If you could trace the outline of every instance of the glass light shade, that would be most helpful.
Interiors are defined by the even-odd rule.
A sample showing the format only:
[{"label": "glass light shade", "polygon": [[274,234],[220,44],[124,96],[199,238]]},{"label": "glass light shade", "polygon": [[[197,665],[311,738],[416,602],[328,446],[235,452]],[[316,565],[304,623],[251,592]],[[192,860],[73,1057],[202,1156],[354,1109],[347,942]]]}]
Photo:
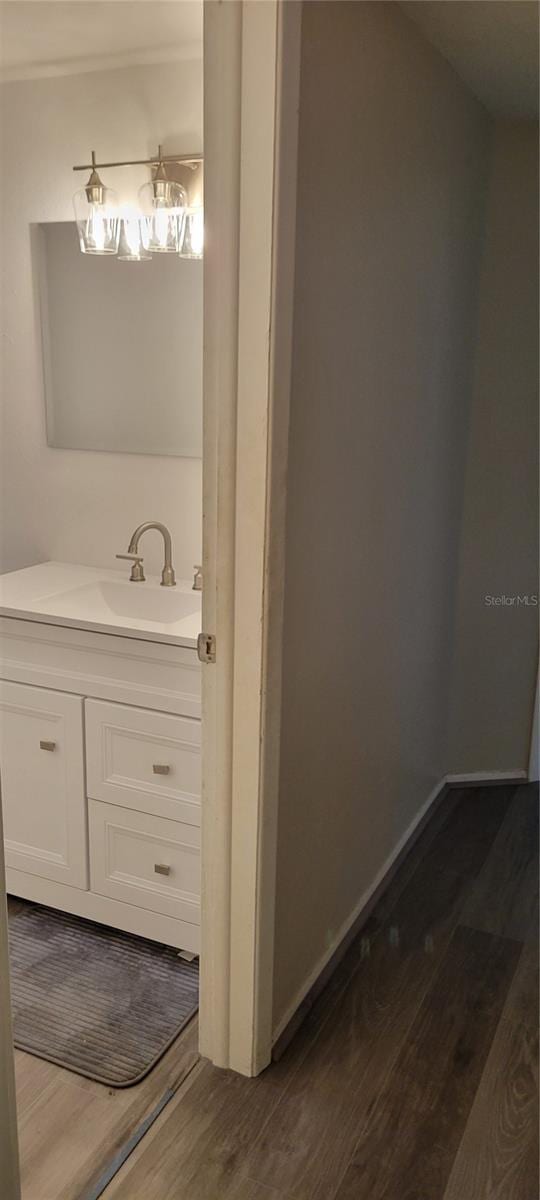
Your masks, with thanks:
[{"label": "glass light shade", "polygon": [[151,260],[151,255],[144,249],[142,234],[142,219],[139,215],[125,214],[121,217],[118,256],[119,261],[142,261]]},{"label": "glass light shade", "polygon": [[119,233],[119,218],[117,208],[117,193],[111,189],[102,187],[94,190],[99,193],[99,202],[90,200],[88,194],[91,189],[83,188],[75,194],[73,201],[81,251],[85,253],[99,255],[116,254],[118,249]]},{"label": "glass light shade", "polygon": [[204,215],[202,207],[187,209],[185,218],[183,235],[180,252],[180,256],[184,258],[199,259],[203,258],[204,226]]},{"label": "glass light shade", "polygon": [[143,185],[139,192],[140,205],[143,214],[141,225],[144,248],[152,253],[178,253],[183,235],[187,193],[181,185],[169,180],[159,180]]}]

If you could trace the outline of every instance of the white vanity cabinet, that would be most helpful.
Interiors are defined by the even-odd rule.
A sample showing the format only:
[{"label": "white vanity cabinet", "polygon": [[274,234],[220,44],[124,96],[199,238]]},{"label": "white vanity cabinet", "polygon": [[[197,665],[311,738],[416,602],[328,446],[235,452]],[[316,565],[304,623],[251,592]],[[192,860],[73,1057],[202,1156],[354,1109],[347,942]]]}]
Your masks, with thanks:
[{"label": "white vanity cabinet", "polygon": [[6,617],[0,618],[1,675],[0,690],[0,764],[8,892],[197,953],[199,949],[200,901],[200,820],[201,776],[200,667],[195,648]]}]

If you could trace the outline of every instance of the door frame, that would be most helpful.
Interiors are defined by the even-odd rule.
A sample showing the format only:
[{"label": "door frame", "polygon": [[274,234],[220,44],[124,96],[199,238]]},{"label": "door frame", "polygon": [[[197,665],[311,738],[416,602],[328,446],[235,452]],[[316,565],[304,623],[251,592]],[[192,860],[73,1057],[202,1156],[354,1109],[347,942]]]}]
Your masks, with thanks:
[{"label": "door frame", "polygon": [[20,1200],[20,1183],[13,1041],[9,969],[8,930],[1,795],[0,793],[0,1079],[2,1083],[0,1090],[0,1179],[2,1180],[4,1200]]},{"label": "door frame", "polygon": [[272,993],[281,692],[281,657],[284,584],[286,479],[292,347],[301,4],[278,0],[205,0],[205,230],[203,548],[203,629],[216,635],[216,662],[203,667],[203,760],[200,1050],[216,1064],[251,1076],[259,1073],[270,1061],[272,1045]]},{"label": "door frame", "polygon": [[[272,1043],[272,990],[279,763],[282,623],[284,587],[286,478],[292,342],[301,4],[282,0],[205,0],[205,231],[203,545],[203,628],[216,636],[216,662],[203,667],[203,760],[200,1050],[217,1065],[255,1076],[270,1062]],[[7,1200],[19,1200],[20,1195],[2,840],[0,836],[0,1059],[7,1084],[2,1099],[1,1164]]]}]

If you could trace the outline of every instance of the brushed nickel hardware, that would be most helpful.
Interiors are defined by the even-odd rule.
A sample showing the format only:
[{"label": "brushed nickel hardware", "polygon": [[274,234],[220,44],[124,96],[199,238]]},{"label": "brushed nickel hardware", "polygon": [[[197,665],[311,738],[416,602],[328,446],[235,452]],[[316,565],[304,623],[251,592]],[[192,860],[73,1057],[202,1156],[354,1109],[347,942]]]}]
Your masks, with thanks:
[{"label": "brushed nickel hardware", "polygon": [[203,583],[202,566],[200,565],[194,565],[194,572],[195,570],[193,585],[192,590],[198,591],[202,590]]},{"label": "brushed nickel hardware", "polygon": [[56,741],[40,740],[40,749],[46,751],[53,752],[56,748]]},{"label": "brushed nickel hardware", "polygon": [[213,663],[216,661],[216,640],[215,636],[203,632],[199,634],[197,641],[197,654],[200,662],[204,664]]},{"label": "brushed nickel hardware", "polygon": [[97,171],[103,169],[109,169],[121,167],[138,165],[158,168],[162,164],[172,163],[189,167],[194,170],[203,160],[203,155],[162,155],[152,158],[140,160],[123,160],[108,162],[95,162],[95,151],[92,151],[92,160],[90,164],[74,165],[72,169],[76,171]]},{"label": "brushed nickel hardware", "polygon": [[145,582],[145,577],[142,565],[143,561],[143,557],[133,554],[117,554],[115,558],[125,560],[132,561],[132,567],[130,575],[130,581],[135,582]]},{"label": "brushed nickel hardware", "polygon": [[160,775],[168,775],[170,772],[170,766],[167,764],[153,763],[153,773]]},{"label": "brushed nickel hardware", "polygon": [[170,874],[171,869],[169,865],[157,863],[154,866],[154,871],[155,873],[167,876]]},{"label": "brushed nickel hardware", "polygon": [[[175,573],[172,564],[172,542],[171,535],[166,526],[159,522],[148,521],[140,525],[132,535],[126,555],[117,555],[118,558],[137,559],[130,576],[131,581],[145,580],[140,565],[142,560],[138,553],[138,546],[141,536],[150,529],[156,529],[161,533],[164,541],[164,564],[161,581],[162,586],[171,587],[176,585]],[[142,574],[133,574],[138,568]]]}]

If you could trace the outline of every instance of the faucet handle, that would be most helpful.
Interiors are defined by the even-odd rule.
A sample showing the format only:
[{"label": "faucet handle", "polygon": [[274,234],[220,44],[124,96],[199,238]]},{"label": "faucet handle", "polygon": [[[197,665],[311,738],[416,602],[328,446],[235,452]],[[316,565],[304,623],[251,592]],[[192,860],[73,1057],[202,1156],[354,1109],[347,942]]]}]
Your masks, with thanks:
[{"label": "faucet handle", "polygon": [[192,590],[196,590],[201,591],[203,583],[202,565],[194,565],[194,572],[195,572],[193,581]]},{"label": "faucet handle", "polygon": [[117,559],[130,561],[133,563],[130,575],[130,581],[134,582],[145,581],[144,571],[142,565],[144,558],[138,555],[128,553],[126,554],[116,554]]}]

